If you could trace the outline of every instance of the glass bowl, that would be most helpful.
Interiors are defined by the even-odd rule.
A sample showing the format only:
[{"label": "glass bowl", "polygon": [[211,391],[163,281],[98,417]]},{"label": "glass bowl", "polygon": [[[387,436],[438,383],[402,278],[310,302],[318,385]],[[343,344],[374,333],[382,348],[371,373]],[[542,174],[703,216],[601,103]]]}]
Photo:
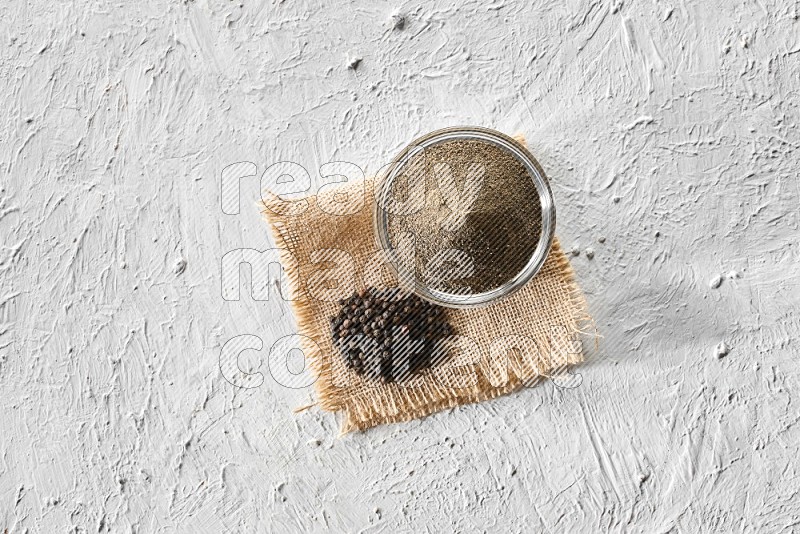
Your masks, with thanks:
[{"label": "glass bowl", "polygon": [[[555,232],[556,214],[552,192],[543,170],[531,153],[513,138],[494,130],[478,127],[463,126],[436,130],[413,141],[400,152],[377,178],[375,183],[374,228],[378,247],[385,252],[390,264],[397,276],[400,285],[424,299],[439,305],[452,308],[467,308],[488,305],[510,295],[520,289],[538,273],[550,252]],[[404,265],[391,242],[389,232],[389,213],[387,209],[394,181],[408,164],[420,151],[441,143],[458,140],[486,142],[511,153],[525,168],[536,189],[541,207],[540,235],[536,247],[531,251],[527,264],[515,275],[510,277],[506,283],[487,291],[471,293],[451,293],[430,287],[422,282],[411,269]]]}]

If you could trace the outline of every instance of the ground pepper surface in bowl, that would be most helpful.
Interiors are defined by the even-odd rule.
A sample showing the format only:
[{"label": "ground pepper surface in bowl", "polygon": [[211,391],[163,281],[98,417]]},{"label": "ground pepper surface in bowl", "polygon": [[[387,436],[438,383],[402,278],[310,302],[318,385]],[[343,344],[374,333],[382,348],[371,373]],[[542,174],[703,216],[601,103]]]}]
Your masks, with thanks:
[{"label": "ground pepper surface in bowl", "polygon": [[[409,234],[414,237],[415,249],[414,268],[416,276],[435,290],[463,294],[487,292],[502,286],[524,269],[537,246],[541,233],[541,205],[536,187],[525,166],[510,152],[491,143],[477,140],[450,140],[428,147],[420,154],[413,156],[393,182],[391,194],[400,199],[407,197],[414,180],[425,179],[425,198],[423,208],[411,214],[388,214],[388,237],[393,247]],[[471,167],[476,164],[482,166],[484,171],[481,185],[473,202],[462,215],[460,224],[455,228],[444,223],[460,206],[454,206],[442,191],[442,180],[452,179],[457,193],[464,196]],[[473,269],[471,275],[460,275],[456,266],[452,268],[453,277],[441,272],[434,280],[429,277],[430,265],[448,249],[457,249],[471,259]],[[452,173],[442,175],[437,164],[449,164]]]}]

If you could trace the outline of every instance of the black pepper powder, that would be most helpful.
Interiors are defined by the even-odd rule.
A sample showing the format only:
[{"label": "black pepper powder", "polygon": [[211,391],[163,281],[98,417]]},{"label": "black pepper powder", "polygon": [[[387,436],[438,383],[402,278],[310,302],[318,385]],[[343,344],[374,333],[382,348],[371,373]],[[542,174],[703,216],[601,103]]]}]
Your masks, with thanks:
[{"label": "black pepper powder", "polygon": [[[425,198],[421,209],[413,213],[389,213],[387,221],[390,242],[396,246],[403,235],[409,234],[415,238],[415,275],[436,290],[451,293],[479,293],[489,291],[506,284],[525,268],[538,244],[542,231],[542,208],[536,186],[524,165],[511,152],[487,142],[478,140],[448,140],[432,146],[412,157],[393,185],[392,196],[399,199],[408,198],[410,184],[425,180]],[[442,222],[454,213],[445,200],[435,169],[437,164],[448,164],[456,190],[464,194],[470,167],[477,165],[484,170],[482,184],[460,227],[446,229]],[[428,281],[424,274],[433,258],[445,251],[454,249],[461,251],[468,257],[473,268],[472,276],[458,276],[459,270],[442,268],[442,280]]]}]

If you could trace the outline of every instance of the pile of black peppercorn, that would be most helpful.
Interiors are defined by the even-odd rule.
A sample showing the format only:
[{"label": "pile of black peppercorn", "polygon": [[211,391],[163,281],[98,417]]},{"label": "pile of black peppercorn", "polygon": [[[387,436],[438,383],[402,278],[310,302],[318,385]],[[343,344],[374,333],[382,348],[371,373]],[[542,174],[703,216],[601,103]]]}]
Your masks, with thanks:
[{"label": "pile of black peppercorn", "polygon": [[443,308],[423,300],[415,295],[401,291],[397,288],[383,289],[369,287],[358,291],[349,297],[339,300],[340,310],[330,321],[334,344],[342,355],[347,366],[361,376],[385,382],[399,382],[412,375],[437,363],[441,352],[439,341],[452,333],[452,329],[447,320]]}]

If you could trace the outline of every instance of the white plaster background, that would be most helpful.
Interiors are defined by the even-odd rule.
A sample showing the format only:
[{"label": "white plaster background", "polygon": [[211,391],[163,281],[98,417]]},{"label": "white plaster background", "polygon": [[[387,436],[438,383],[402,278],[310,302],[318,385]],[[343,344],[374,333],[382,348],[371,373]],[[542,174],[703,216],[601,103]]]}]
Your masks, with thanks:
[{"label": "white plaster background", "polygon": [[[339,2],[119,1],[56,2],[19,0],[0,4],[0,177],[0,532],[197,532],[312,531],[791,532],[800,528],[798,331],[800,327],[799,231],[800,8],[795,1],[721,0]],[[265,350],[242,357],[243,364],[265,371],[266,349],[295,328],[285,302],[222,301],[219,260],[228,249],[271,246],[257,208],[258,180],[242,181],[242,214],[232,217],[221,212],[219,176],[223,166],[247,159],[263,169],[281,159],[297,161],[313,172],[323,162],[347,159],[374,171],[417,134],[455,124],[477,124],[525,134],[552,181],[559,211],[558,234],[566,247],[579,246],[573,263],[603,337],[575,390],[560,390],[549,384],[508,397],[338,439],[336,417],[313,410],[293,416],[292,409],[313,399],[310,391],[281,388],[269,375],[260,389],[236,389],[219,375],[220,346],[239,333],[261,336]],[[713,348],[723,340],[732,350],[719,360]],[[393,11],[406,15],[405,28],[393,28]],[[716,290],[708,284],[718,274],[725,278]]]}]

